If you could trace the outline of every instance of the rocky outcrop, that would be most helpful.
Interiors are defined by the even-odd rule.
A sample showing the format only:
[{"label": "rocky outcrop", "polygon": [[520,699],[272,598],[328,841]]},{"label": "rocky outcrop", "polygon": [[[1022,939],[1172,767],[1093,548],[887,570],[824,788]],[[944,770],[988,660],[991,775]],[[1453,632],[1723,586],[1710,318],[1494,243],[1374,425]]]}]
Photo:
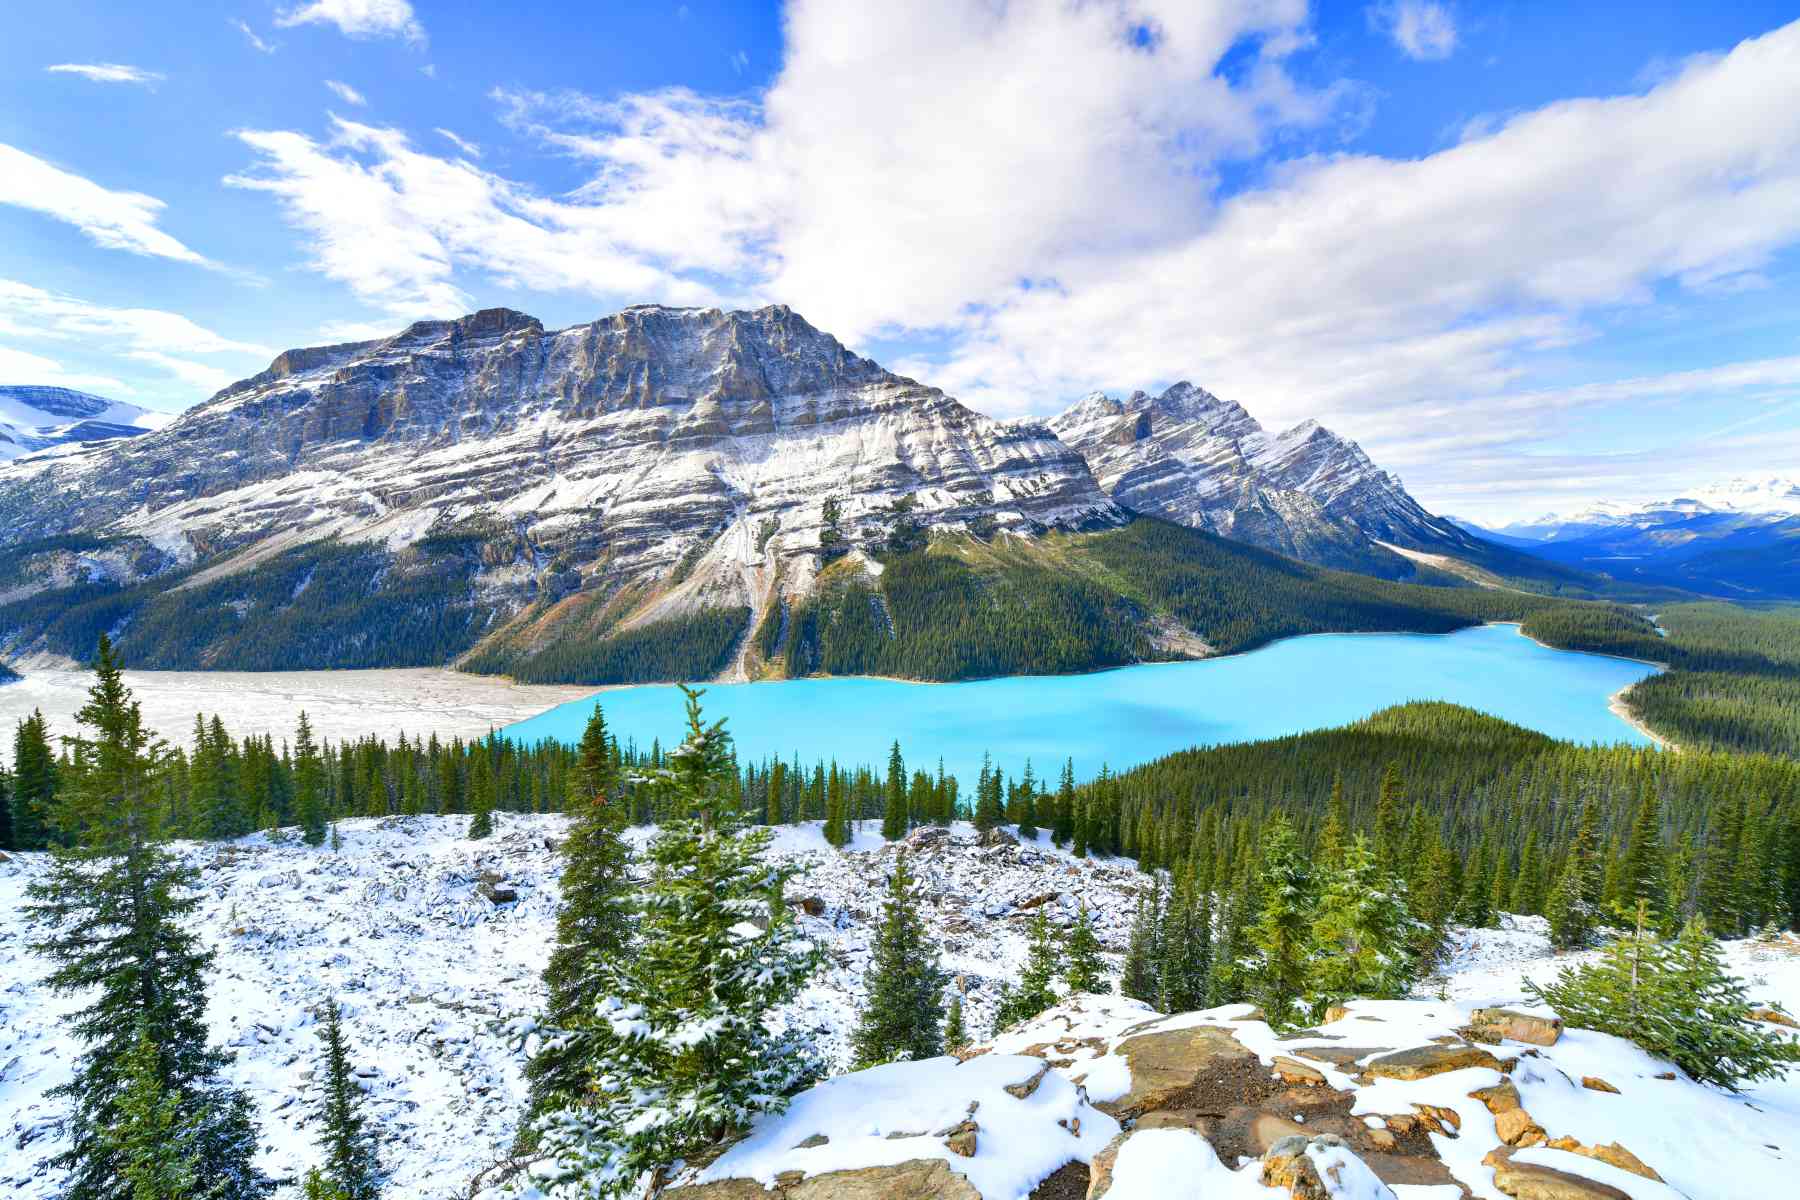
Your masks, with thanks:
[{"label": "rocky outcrop", "polygon": [[1049,428],[1084,455],[1102,487],[1125,507],[1317,563],[1393,576],[1411,574],[1410,564],[1377,544],[1383,542],[1428,552],[1455,554],[1469,549],[1476,540],[1461,528],[1426,511],[1406,492],[1398,477],[1379,469],[1357,445],[1310,420],[1278,434],[1268,433],[1239,405],[1182,381],[1156,396],[1139,391],[1122,400],[1096,392],[1052,420]]}]

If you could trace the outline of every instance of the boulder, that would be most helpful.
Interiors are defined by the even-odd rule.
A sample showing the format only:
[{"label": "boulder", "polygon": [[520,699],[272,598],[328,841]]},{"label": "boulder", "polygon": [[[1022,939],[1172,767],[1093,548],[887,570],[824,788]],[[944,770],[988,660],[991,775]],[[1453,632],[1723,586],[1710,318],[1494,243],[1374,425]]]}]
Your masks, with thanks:
[{"label": "boulder", "polygon": [[1499,1084],[1474,1090],[1469,1096],[1482,1102],[1494,1116],[1498,1135],[1507,1145],[1523,1147],[1539,1144],[1545,1140],[1545,1132],[1522,1107],[1518,1092],[1510,1080],[1502,1080]]},{"label": "boulder", "polygon": [[817,896],[804,896],[791,901],[792,906],[799,909],[807,915],[813,917],[822,917],[826,911],[826,905],[823,899]]},{"label": "boulder", "polygon": [[1499,1042],[1507,1039],[1543,1046],[1554,1045],[1561,1036],[1563,1024],[1560,1018],[1529,1013],[1503,1008],[1476,1008],[1471,1014],[1470,1030],[1475,1037],[1487,1042]]},{"label": "boulder", "polygon": [[1483,1159],[1483,1164],[1494,1169],[1494,1187],[1515,1200],[1632,1200],[1628,1194],[1607,1184],[1578,1175],[1535,1163],[1516,1161],[1511,1147],[1498,1147]]},{"label": "boulder", "polygon": [[1473,1067],[1483,1067],[1507,1072],[1516,1060],[1502,1060],[1480,1047],[1464,1043],[1422,1045],[1380,1057],[1365,1065],[1366,1072],[1374,1077],[1410,1081],[1422,1079],[1446,1072]]},{"label": "boulder", "polygon": [[1581,1081],[1583,1087],[1590,1090],[1613,1094],[1620,1094],[1618,1089],[1603,1078],[1592,1076],[1584,1076]]},{"label": "boulder", "polygon": [[517,892],[514,888],[492,881],[484,880],[477,887],[477,892],[491,903],[496,905],[515,902],[518,898]]},{"label": "boulder", "polygon": [[1328,1083],[1322,1071],[1285,1055],[1277,1055],[1271,1060],[1275,1075],[1285,1084],[1312,1087],[1323,1087]]},{"label": "boulder", "polygon": [[1218,1073],[1249,1072],[1265,1083],[1268,1075],[1255,1054],[1242,1045],[1227,1029],[1211,1026],[1196,1026],[1184,1029],[1146,1033],[1127,1038],[1118,1045],[1117,1053],[1126,1060],[1132,1084],[1125,1096],[1098,1106],[1118,1116],[1134,1117],[1156,1109],[1178,1106],[1175,1102],[1208,1075]]}]

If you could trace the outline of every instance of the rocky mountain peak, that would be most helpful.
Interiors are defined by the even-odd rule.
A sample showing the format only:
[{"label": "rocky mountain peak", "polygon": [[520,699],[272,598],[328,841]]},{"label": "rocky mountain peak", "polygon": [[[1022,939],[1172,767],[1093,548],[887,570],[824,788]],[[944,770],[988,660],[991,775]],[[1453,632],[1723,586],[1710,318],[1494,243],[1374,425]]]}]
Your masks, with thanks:
[{"label": "rocky mountain peak", "polygon": [[1430,515],[1405,492],[1398,478],[1379,469],[1353,441],[1342,438],[1312,419],[1271,435],[1240,405],[1183,380],[1155,396],[1140,391],[1119,402],[1096,392],[1051,421],[1052,430],[1083,454],[1104,489],[1126,507],[1324,564],[1399,576],[1412,568],[1374,543],[1380,541],[1437,548],[1468,541],[1461,530]]}]

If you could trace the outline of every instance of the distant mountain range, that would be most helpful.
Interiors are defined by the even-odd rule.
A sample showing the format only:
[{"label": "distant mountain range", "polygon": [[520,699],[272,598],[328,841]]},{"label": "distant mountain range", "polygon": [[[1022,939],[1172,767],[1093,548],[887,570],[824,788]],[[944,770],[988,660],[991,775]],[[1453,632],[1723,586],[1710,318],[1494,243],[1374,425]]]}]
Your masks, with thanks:
[{"label": "distant mountain range", "polygon": [[63,446],[138,435],[172,421],[173,415],[155,412],[80,391],[58,387],[0,384],[0,462]]},{"label": "distant mountain range", "polygon": [[[1183,382],[1158,395],[1091,396],[1051,421],[996,421],[855,354],[783,306],[736,312],[640,306],[558,332],[506,308],[415,324],[389,339],[292,350],[156,431],[142,432],[146,414],[75,393],[35,392],[34,409],[119,430],[116,440],[81,444],[69,425],[61,443],[0,466],[0,651],[87,646],[100,630],[126,631],[138,662],[166,665],[373,665],[458,658],[500,671],[586,657],[596,645],[630,644],[640,657],[678,636],[708,643],[707,664],[741,672],[763,651],[786,645],[788,623],[821,589],[880,578],[883,558],[943,534],[974,546],[1055,548],[1052,536],[1122,528],[1142,513],[1330,567],[1449,584],[1445,565],[1540,578],[1554,591],[1578,575],[1488,541],[1426,511],[1354,444],[1311,422],[1270,435],[1241,408]],[[1158,639],[1179,646],[1207,631],[1159,631]],[[794,636],[829,640],[815,623]],[[1002,589],[992,604],[1024,603]]]},{"label": "distant mountain range", "polygon": [[1602,502],[1581,511],[1489,528],[1462,519],[1457,522],[1468,531],[1549,561],[1635,583],[1676,587],[1731,599],[1800,599],[1800,480],[1776,477],[1735,480],[1702,488],[1679,498],[1644,504]]}]

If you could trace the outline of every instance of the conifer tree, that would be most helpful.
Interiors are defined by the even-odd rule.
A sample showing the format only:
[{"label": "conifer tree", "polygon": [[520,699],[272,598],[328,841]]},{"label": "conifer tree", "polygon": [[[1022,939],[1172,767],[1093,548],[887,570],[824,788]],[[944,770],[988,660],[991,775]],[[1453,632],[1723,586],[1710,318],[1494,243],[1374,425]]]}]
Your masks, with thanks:
[{"label": "conifer tree", "polygon": [[[58,819],[78,839],[72,848],[57,850],[49,873],[28,887],[28,915],[39,937],[32,948],[56,965],[46,980],[54,992],[90,997],[69,1025],[84,1049],[76,1061],[73,1078],[49,1094],[73,1100],[66,1149],[53,1162],[68,1173],[63,1195],[69,1200],[126,1200],[131,1194],[128,1151],[114,1131],[142,1127],[155,1105],[172,1104],[186,1128],[195,1193],[223,1200],[244,1200],[266,1194],[272,1185],[252,1166],[257,1134],[248,1099],[219,1078],[229,1054],[207,1046],[205,972],[211,960],[184,923],[197,906],[196,874],[161,849],[163,803],[155,788],[156,767],[168,752],[145,731],[139,706],[125,685],[107,637],[101,637],[89,699],[76,718],[87,731],[76,747],[83,765],[60,801]],[[154,1065],[139,1057],[135,1068],[156,1074],[155,1087],[130,1088],[134,1051],[141,1040],[154,1048]],[[132,1116],[124,1109],[127,1095],[149,1107]]]},{"label": "conifer tree", "polygon": [[1205,1006],[1210,968],[1210,921],[1202,919],[1202,902],[1192,869],[1178,869],[1170,872],[1174,881],[1163,917],[1159,947],[1157,1007],[1171,1013],[1187,1011]]},{"label": "conifer tree", "polygon": [[1374,817],[1374,833],[1377,861],[1385,871],[1397,873],[1404,872],[1403,845],[1406,828],[1406,815],[1403,809],[1405,789],[1397,762],[1390,761],[1384,769],[1380,782]]},{"label": "conifer tree", "polygon": [[1569,948],[1584,944],[1590,936],[1598,918],[1598,902],[1601,890],[1600,868],[1597,858],[1594,808],[1588,802],[1583,808],[1561,870],[1545,904],[1545,914],[1550,920],[1552,941],[1560,947]]},{"label": "conifer tree", "polygon": [[1000,797],[1001,785],[999,774],[992,768],[988,755],[984,753],[983,763],[979,782],[973,821],[978,832],[984,834],[998,827],[1004,818]]},{"label": "conifer tree", "polygon": [[870,967],[865,980],[867,999],[852,1039],[854,1063],[860,1068],[893,1061],[927,1059],[943,1052],[940,1028],[944,1018],[941,994],[948,978],[938,965],[936,954],[918,910],[913,878],[904,853],[899,854],[891,876],[883,919],[874,941]]},{"label": "conifer tree", "polygon": [[131,1200],[187,1200],[196,1193],[197,1154],[192,1131],[182,1119],[177,1096],[168,1093],[163,1086],[158,1051],[141,1025],[126,1057],[124,1086],[119,1098],[119,1120],[108,1132],[109,1147],[121,1166],[122,1181]]},{"label": "conifer tree", "polygon": [[1017,796],[1017,811],[1014,821],[1020,840],[1035,841],[1038,832],[1037,817],[1036,783],[1030,762],[1027,758]]},{"label": "conifer tree", "polygon": [[57,766],[49,742],[47,723],[41,712],[35,711],[17,725],[14,740],[14,756],[11,789],[12,836],[15,847],[24,850],[42,849],[50,844],[53,804],[57,789]]},{"label": "conifer tree", "polygon": [[470,798],[471,814],[466,835],[470,840],[481,840],[490,837],[494,831],[493,814],[493,793],[489,772],[479,764],[471,772]]},{"label": "conifer tree", "polygon": [[943,1039],[943,1044],[946,1051],[953,1052],[963,1049],[969,1044],[969,1039],[966,1031],[962,995],[958,990],[952,997],[948,1010]]},{"label": "conifer tree", "polygon": [[1101,957],[1099,941],[1093,929],[1088,909],[1082,904],[1069,938],[1063,978],[1071,993],[1103,993],[1111,991],[1104,962]]},{"label": "conifer tree", "polygon": [[888,760],[882,833],[886,840],[893,841],[904,837],[908,830],[907,798],[905,768],[897,739],[892,745]]},{"label": "conifer tree", "polygon": [[294,747],[295,809],[305,844],[315,846],[323,845],[326,835],[327,812],[325,770],[307,713],[303,710],[299,713]]},{"label": "conifer tree", "polygon": [[1328,1006],[1352,998],[1397,998],[1405,995],[1416,975],[1412,933],[1416,923],[1408,911],[1402,884],[1379,869],[1372,846],[1360,832],[1351,842],[1340,867],[1327,873],[1313,920],[1307,986],[1316,1020]]},{"label": "conifer tree", "polygon": [[313,1114],[320,1130],[316,1141],[325,1161],[317,1171],[322,1183],[343,1200],[376,1200],[380,1193],[381,1173],[374,1139],[362,1110],[362,1094],[353,1076],[342,1030],[340,1009],[334,997],[324,1005],[320,1035],[324,1053],[323,1070],[317,1073],[322,1089]]},{"label": "conifer tree", "polygon": [[1335,770],[1327,807],[1326,822],[1319,834],[1315,856],[1321,867],[1334,868],[1342,863],[1349,820],[1344,794],[1341,770]]},{"label": "conifer tree", "polygon": [[1060,848],[1071,841],[1075,835],[1075,796],[1072,757],[1065,760],[1059,784],[1053,817],[1052,838],[1053,844]]},{"label": "conifer tree", "polygon": [[1033,919],[1026,963],[1015,984],[1002,984],[996,1023],[997,1028],[1008,1027],[1031,1019],[1054,1005],[1058,999],[1051,984],[1061,972],[1060,954],[1044,912],[1040,907]]},{"label": "conifer tree", "polygon": [[1768,1032],[1753,1019],[1742,983],[1725,968],[1715,943],[1698,920],[1690,920],[1672,945],[1657,940],[1646,902],[1639,902],[1634,928],[1610,944],[1598,962],[1562,969],[1554,983],[1541,986],[1526,980],[1525,991],[1557,1012],[1569,1024],[1630,1039],[1650,1053],[1669,1059],[1698,1080],[1726,1088],[1782,1074],[1788,1065],[1800,1060],[1800,1047],[1785,1036]]},{"label": "conifer tree", "polygon": [[1261,912],[1249,935],[1253,953],[1250,969],[1251,994],[1272,1026],[1294,1025],[1299,1013],[1298,1004],[1306,989],[1311,897],[1311,875],[1291,825],[1278,813],[1269,823],[1263,834],[1260,886]]},{"label": "conifer tree", "polygon": [[1120,984],[1121,994],[1154,1006],[1158,1005],[1160,996],[1161,887],[1158,883],[1150,888],[1140,890]]},{"label": "conifer tree", "polygon": [[[540,1148],[547,1156],[541,1188],[558,1200],[623,1195],[634,1188],[642,1174],[743,1130],[758,1113],[780,1110],[789,1096],[816,1076],[817,1062],[801,1032],[772,1033],[763,1019],[771,1009],[793,998],[818,966],[819,951],[797,935],[780,893],[794,870],[767,863],[768,829],[738,830],[732,804],[734,767],[724,722],[705,723],[697,690],[685,688],[688,734],[654,774],[666,794],[667,820],[649,849],[650,879],[633,903],[640,938],[633,954],[596,964],[606,979],[592,1027],[568,1031],[573,1053],[594,1065],[585,1102],[549,1110],[538,1122]],[[755,935],[743,932],[746,920],[766,914],[768,927]]]},{"label": "conifer tree", "polygon": [[[585,727],[569,782],[569,805],[575,817],[563,847],[562,906],[557,915],[556,942],[543,973],[547,996],[544,1022],[553,1029],[574,1029],[593,1021],[607,978],[602,964],[627,954],[631,941],[630,852],[623,836],[625,815],[618,796],[618,771],[601,707],[596,705]],[[529,1088],[526,1119],[521,1126],[522,1149],[533,1144],[534,1119],[554,1105],[574,1104],[586,1090],[590,1069],[567,1040],[552,1038],[543,1044],[525,1067]]]},{"label": "conifer tree", "polygon": [[1665,880],[1665,865],[1662,838],[1660,798],[1653,784],[1646,784],[1643,788],[1631,829],[1628,845],[1619,867],[1617,894],[1618,901],[1629,908],[1642,899],[1653,910],[1660,909],[1664,902],[1662,891]]}]

